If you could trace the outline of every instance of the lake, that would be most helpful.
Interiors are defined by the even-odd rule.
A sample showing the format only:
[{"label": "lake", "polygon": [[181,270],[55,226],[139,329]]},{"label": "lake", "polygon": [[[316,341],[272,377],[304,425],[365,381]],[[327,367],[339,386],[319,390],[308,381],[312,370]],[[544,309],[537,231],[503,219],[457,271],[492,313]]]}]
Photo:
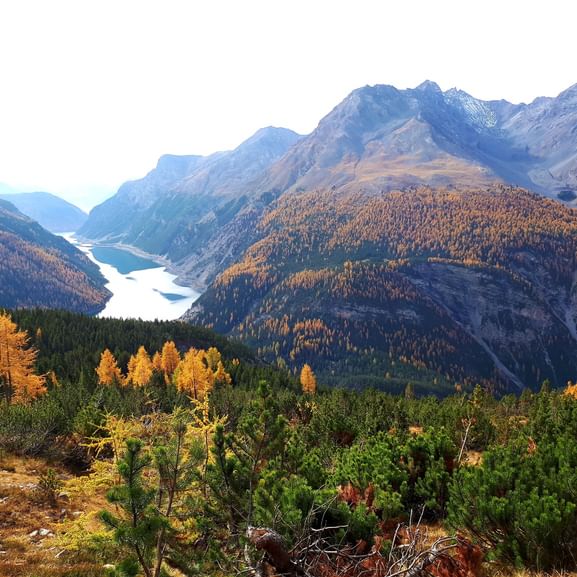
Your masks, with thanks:
[{"label": "lake", "polygon": [[174,282],[176,276],[166,271],[165,267],[151,260],[116,247],[98,246],[78,242],[71,233],[63,233],[63,237],[85,253],[94,262],[98,265],[107,282],[106,286],[113,294],[103,310],[96,316],[103,317],[126,318],[140,318],[144,320],[172,320],[180,317],[200,295],[196,290],[178,285]]}]

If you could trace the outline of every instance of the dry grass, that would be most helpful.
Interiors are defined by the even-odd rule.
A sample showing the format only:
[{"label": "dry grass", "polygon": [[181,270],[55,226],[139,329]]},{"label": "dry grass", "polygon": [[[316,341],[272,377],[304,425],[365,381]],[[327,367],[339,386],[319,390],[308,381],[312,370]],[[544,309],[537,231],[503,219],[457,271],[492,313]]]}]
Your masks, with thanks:
[{"label": "dry grass", "polygon": [[[56,507],[44,501],[37,488],[39,475],[47,471],[48,465],[44,460],[3,456],[0,460],[0,577],[90,577],[103,574],[102,565],[81,559],[69,560],[63,554],[62,549],[54,544],[56,535],[61,527],[62,523],[85,509],[86,504],[69,501],[63,497],[57,500]],[[56,468],[59,478],[64,479],[69,476],[65,471]],[[33,533],[43,529],[46,534]]]}]

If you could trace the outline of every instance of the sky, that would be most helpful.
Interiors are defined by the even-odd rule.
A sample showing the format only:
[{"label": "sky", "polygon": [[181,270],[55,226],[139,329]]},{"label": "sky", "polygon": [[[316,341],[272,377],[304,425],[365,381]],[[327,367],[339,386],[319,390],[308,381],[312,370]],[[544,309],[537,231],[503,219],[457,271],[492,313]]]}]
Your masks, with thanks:
[{"label": "sky", "polygon": [[22,190],[45,190],[60,195],[86,209],[114,193],[123,181],[143,177],[163,154],[206,154],[235,147],[263,126],[283,126],[304,134],[313,130],[320,119],[353,90],[364,85],[391,84],[399,88],[415,87],[426,79],[434,80],[445,90],[455,86],[485,100],[503,98],[513,102],[529,102],[538,96],[553,96],[577,82],[573,8],[568,0],[358,0],[0,0],[0,182]]}]

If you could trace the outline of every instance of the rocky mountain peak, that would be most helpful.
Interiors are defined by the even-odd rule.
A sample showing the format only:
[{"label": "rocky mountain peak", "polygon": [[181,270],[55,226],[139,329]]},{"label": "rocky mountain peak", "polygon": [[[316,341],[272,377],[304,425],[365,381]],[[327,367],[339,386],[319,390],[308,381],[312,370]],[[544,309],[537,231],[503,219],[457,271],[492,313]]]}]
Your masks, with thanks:
[{"label": "rocky mountain peak", "polygon": [[442,93],[442,91],[438,84],[433,81],[427,80],[424,81],[415,88],[415,90],[425,92],[429,92]]}]

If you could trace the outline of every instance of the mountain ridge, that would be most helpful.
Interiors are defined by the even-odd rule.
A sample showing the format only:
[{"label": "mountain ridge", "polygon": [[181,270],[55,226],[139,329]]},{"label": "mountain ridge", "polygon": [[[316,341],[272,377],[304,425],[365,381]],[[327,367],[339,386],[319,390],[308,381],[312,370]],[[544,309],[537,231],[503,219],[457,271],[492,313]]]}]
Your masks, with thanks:
[{"label": "mountain ridge", "polygon": [[[389,85],[364,86],[355,90],[321,119],[315,130],[302,138],[286,129],[269,127],[259,131],[232,151],[215,153],[207,157],[179,157],[185,169],[167,174],[167,165],[175,158],[167,154],[144,179],[124,184],[113,198],[94,208],[79,235],[97,242],[121,242],[168,259],[182,282],[194,282],[197,287],[207,287],[217,274],[239,257],[253,239],[243,239],[242,227],[252,227],[269,204],[282,195],[317,189],[360,190],[373,194],[417,186],[488,186],[498,182],[522,186],[539,193],[571,203],[577,198],[577,133],[571,131],[577,123],[577,84],[553,98],[538,98],[528,104],[513,104],[503,100],[482,101],[455,87],[444,92],[433,81],[425,81],[416,88],[401,90]],[[266,143],[259,147],[254,145],[265,136]],[[274,139],[281,140],[281,146],[273,146]]]},{"label": "mountain ridge", "polygon": [[73,311],[94,314],[102,309],[110,293],[104,286],[106,281],[95,264],[62,237],[51,234],[39,224],[22,213],[12,204],[0,198],[0,306],[8,308],[63,308]]},{"label": "mountain ridge", "polygon": [[83,225],[87,218],[87,214],[73,204],[53,194],[46,192],[12,192],[8,194],[0,194],[0,198],[9,202],[15,206],[24,214],[36,221],[49,231],[54,233],[65,232],[74,232]]},{"label": "mountain ridge", "polygon": [[185,315],[186,321],[201,323],[255,347],[271,362],[286,362],[292,370],[308,362],[324,381],[336,373],[348,385],[363,376],[396,372],[395,362],[418,369],[426,369],[451,382],[483,382],[502,391],[538,386],[544,378],[561,387],[576,369],[577,348],[575,280],[577,272],[577,214],[560,203],[517,188],[501,186],[490,188],[461,190],[428,188],[375,194],[322,191],[285,196],[257,225],[258,237],[239,262],[222,272]]}]

